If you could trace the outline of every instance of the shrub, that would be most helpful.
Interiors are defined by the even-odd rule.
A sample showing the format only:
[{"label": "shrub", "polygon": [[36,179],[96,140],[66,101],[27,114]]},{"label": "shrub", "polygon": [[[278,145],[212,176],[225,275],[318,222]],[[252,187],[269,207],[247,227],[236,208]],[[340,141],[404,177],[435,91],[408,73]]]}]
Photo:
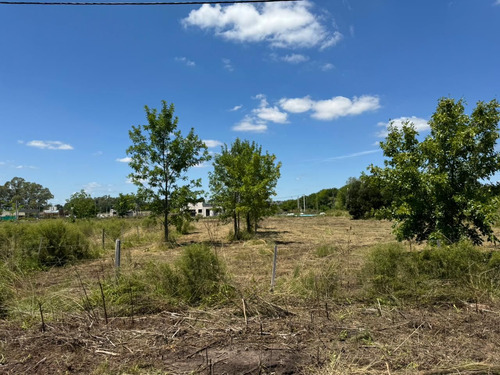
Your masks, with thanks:
[{"label": "shrub", "polygon": [[144,217],[141,221],[141,224],[144,229],[153,229],[157,227],[158,226],[158,222],[157,218],[153,215],[152,215]]},{"label": "shrub", "polygon": [[31,251],[34,256],[34,251],[38,251],[39,262],[43,265],[62,265],[76,260],[90,258],[94,256],[92,251],[90,242],[76,226],[60,221],[45,221],[37,224],[37,233],[40,239],[40,243],[35,248],[31,247]]},{"label": "shrub", "polygon": [[334,295],[338,288],[338,280],[339,282],[337,266],[334,263],[328,262],[323,264],[320,268],[303,272],[297,267],[294,269],[293,278],[291,283],[291,287],[294,292],[309,298],[321,299],[322,298],[330,298]]},{"label": "shrub", "polygon": [[418,264],[421,271],[428,277],[433,279],[450,280],[461,283],[469,281],[469,276],[477,274],[485,269],[487,255],[480,251],[469,242],[462,242],[452,246],[436,248],[429,248],[418,254]]},{"label": "shrub", "polygon": [[[160,311],[168,306],[181,304],[196,305],[203,303],[212,305],[226,302],[232,295],[232,288],[227,281],[225,267],[206,245],[192,245],[184,248],[180,256],[175,262],[173,267],[164,263],[149,263],[144,269],[131,272],[124,272],[116,279],[109,280],[104,283],[104,290],[106,303],[112,313],[123,315],[139,313],[151,313]],[[92,294],[93,305],[101,305],[101,300],[100,290],[95,289]]]},{"label": "shrub", "polygon": [[8,313],[8,304],[10,300],[13,296],[12,285],[12,271],[8,270],[5,264],[0,264],[0,319],[7,317]]},{"label": "shrub", "polygon": [[179,290],[182,298],[189,303],[212,302],[216,302],[227,297],[228,287],[225,281],[225,268],[223,265],[207,245],[192,245],[185,248],[176,263],[179,274],[180,280]]},{"label": "shrub", "polygon": [[[411,259],[411,253],[406,252],[401,244],[397,243],[381,245],[376,246],[369,256],[368,260],[363,270],[366,278],[370,280],[372,289],[378,293],[385,293],[390,294],[404,290],[408,283],[415,280],[417,271],[413,266]],[[412,277],[408,278],[409,274]]]},{"label": "shrub", "polygon": [[194,227],[192,223],[194,219],[192,218],[190,213],[186,211],[187,212],[183,212],[177,213],[172,215],[171,219],[171,223],[175,226],[176,231],[180,234],[188,234],[190,230],[192,230]]},{"label": "shrub", "polygon": [[334,245],[330,244],[322,244],[317,248],[315,252],[316,256],[317,256],[321,258],[326,257],[336,252],[337,252],[337,248]]},{"label": "shrub", "polygon": [[496,293],[500,284],[500,256],[495,253],[489,253],[483,252],[469,242],[461,242],[453,245],[439,248],[428,248],[420,252],[406,252],[401,244],[389,244],[376,246],[371,253],[362,271],[362,278],[370,293],[400,299],[411,299],[431,302],[438,300],[458,302],[460,300],[476,300],[480,297]]},{"label": "shrub", "polygon": [[26,269],[41,266],[63,265],[74,260],[89,258],[95,255],[92,250],[90,242],[75,224],[67,223],[61,220],[48,220],[34,223],[9,223],[0,225],[0,256],[5,261],[9,259],[17,266],[21,269]]}]

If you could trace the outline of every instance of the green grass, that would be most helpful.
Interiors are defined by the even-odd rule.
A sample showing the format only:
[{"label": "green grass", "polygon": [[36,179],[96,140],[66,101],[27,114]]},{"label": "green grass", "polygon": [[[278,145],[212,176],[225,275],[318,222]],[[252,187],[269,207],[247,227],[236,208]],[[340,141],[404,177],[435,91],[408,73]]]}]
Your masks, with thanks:
[{"label": "green grass", "polygon": [[[154,313],[170,307],[185,305],[195,306],[202,305],[212,306],[226,303],[233,295],[234,289],[230,284],[223,264],[207,245],[191,245],[184,248],[181,254],[172,265],[165,263],[148,263],[140,270],[122,270],[119,275],[103,282],[103,289],[105,301],[110,315],[121,316]],[[99,288],[95,286],[90,296],[91,308],[102,308],[102,296]]]},{"label": "green grass", "polygon": [[500,294],[500,254],[496,252],[485,252],[466,241],[449,246],[441,247],[431,247],[419,252],[407,252],[401,244],[389,244],[376,246],[371,252],[361,273],[361,278],[369,294],[374,297],[381,297],[394,301],[412,301],[420,303],[475,301],[486,301]]}]

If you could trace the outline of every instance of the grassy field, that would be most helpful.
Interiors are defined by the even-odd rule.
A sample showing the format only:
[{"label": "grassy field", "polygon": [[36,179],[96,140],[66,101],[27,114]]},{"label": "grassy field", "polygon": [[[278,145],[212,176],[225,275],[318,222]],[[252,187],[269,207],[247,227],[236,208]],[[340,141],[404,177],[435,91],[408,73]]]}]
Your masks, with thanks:
[{"label": "grassy field", "polygon": [[[345,217],[276,217],[265,220],[255,238],[240,242],[227,241],[230,226],[207,220],[198,220],[189,234],[177,237],[175,246],[168,248],[160,242],[161,229],[130,221],[112,234],[123,238],[122,265],[118,276],[114,267],[113,239],[109,237],[100,257],[65,266],[26,271],[12,270],[3,279],[6,286],[5,318],[0,321],[0,374],[385,374],[500,374],[500,297],[496,246],[488,244],[481,248],[478,263],[490,266],[481,268],[467,258],[463,263],[447,255],[429,255],[421,245],[405,243],[400,247],[394,246],[390,223],[382,221],[352,221]],[[99,232],[84,227],[96,250],[101,246]],[[275,288],[270,290],[275,245],[278,253]],[[466,247],[458,249],[457,258],[464,259],[464,254],[478,255]],[[196,269],[199,253],[210,267]]]}]

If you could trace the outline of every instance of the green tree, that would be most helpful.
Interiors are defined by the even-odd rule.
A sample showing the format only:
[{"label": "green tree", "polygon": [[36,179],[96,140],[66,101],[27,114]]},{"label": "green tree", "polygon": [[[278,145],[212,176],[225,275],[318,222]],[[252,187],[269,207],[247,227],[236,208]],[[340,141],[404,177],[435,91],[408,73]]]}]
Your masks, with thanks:
[{"label": "green tree", "polygon": [[227,145],[222,146],[220,154],[215,157],[214,164],[214,171],[209,174],[212,203],[221,210],[220,215],[221,219],[232,219],[235,239],[241,239],[241,220],[244,218],[248,232],[256,231],[258,222],[264,217],[272,214],[277,207],[272,203],[271,198],[275,193],[275,188],[280,175],[281,163],[276,163],[276,157],[267,152],[263,155],[261,146],[258,146],[255,142],[243,141],[236,139],[229,149]]},{"label": "green tree", "polygon": [[98,213],[109,213],[111,208],[114,208],[116,202],[118,198],[116,197],[112,197],[108,195],[104,195],[104,196],[94,198],[96,206],[97,206]]},{"label": "green tree", "polygon": [[91,218],[96,216],[97,212],[97,208],[95,200],[87,193],[82,189],[82,190],[71,195],[71,196],[66,202],[65,206],[65,210],[69,212],[73,218],[79,218],[77,219],[86,218]]},{"label": "green tree", "polygon": [[349,213],[356,220],[366,218],[373,217],[376,211],[388,204],[387,198],[374,177],[368,175],[362,174],[360,178],[351,178],[348,180],[345,198],[346,199],[345,206]]},{"label": "green tree", "polygon": [[20,208],[33,209],[41,209],[47,206],[49,200],[53,198],[53,196],[49,189],[39,184],[26,181],[22,178],[18,177],[14,177],[11,181],[7,181],[3,186],[0,186],[0,209],[4,209],[8,210],[13,209],[17,212]]},{"label": "green tree", "polygon": [[[152,212],[163,217],[164,233],[165,241],[169,240],[169,216],[174,209],[184,209],[197,193],[191,190],[201,186],[201,180],[188,180],[186,173],[189,168],[196,166],[210,159],[206,146],[191,129],[187,136],[183,137],[180,130],[177,130],[178,122],[178,117],[174,117],[174,105],[162,101],[162,110],[158,113],[156,109],[151,109],[145,106],[148,124],[146,125],[133,126],[129,133],[132,144],[127,150],[127,154],[132,158],[129,164],[133,171],[129,176],[134,184],[138,185],[138,194],[149,201]],[[176,192],[181,188],[189,190],[192,194],[182,194],[182,200]]]},{"label": "green tree", "polygon": [[385,168],[370,166],[371,171],[388,190],[392,198],[392,204],[385,211],[386,217],[395,221],[395,232],[399,240],[415,238],[418,242],[432,238],[441,238],[453,244],[463,238],[468,238],[477,244],[481,244],[485,235],[490,240],[496,240],[492,228],[496,218],[499,202],[493,194],[490,179],[500,168],[500,154],[495,149],[496,142],[499,137],[498,126],[500,119],[500,104],[495,100],[488,102],[479,102],[470,115],[465,114],[463,100],[456,101],[448,98],[439,99],[437,108],[429,123],[432,132],[423,141],[419,141],[417,132],[412,124],[408,122],[401,127],[390,126],[388,136],[381,146],[386,158]]},{"label": "green tree", "polygon": [[117,212],[118,216],[123,217],[127,215],[129,211],[133,210],[135,207],[135,202],[136,198],[134,194],[124,194],[120,193],[118,198],[115,199],[115,203],[114,205],[115,209]]}]

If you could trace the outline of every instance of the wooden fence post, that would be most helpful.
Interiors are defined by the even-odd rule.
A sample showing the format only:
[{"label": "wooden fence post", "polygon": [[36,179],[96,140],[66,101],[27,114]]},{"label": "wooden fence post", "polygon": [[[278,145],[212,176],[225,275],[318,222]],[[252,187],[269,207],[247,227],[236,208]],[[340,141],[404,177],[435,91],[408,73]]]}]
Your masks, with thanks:
[{"label": "wooden fence post", "polygon": [[115,268],[118,270],[120,267],[121,247],[121,244],[120,239],[117,239],[115,245]]},{"label": "wooden fence post", "polygon": [[277,245],[275,245],[274,249],[273,266],[271,283],[271,287],[270,291],[272,292],[274,290],[275,280],[276,271],[277,257]]}]

